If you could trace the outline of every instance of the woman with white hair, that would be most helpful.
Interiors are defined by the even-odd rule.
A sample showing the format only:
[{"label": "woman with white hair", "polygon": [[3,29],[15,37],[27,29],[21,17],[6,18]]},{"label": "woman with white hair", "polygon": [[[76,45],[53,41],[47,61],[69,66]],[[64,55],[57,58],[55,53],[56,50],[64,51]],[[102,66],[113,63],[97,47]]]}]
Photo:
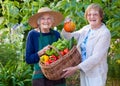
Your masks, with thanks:
[{"label": "woman with white hair", "polygon": [[[103,11],[101,7],[97,4],[93,3],[94,4],[90,4],[85,11],[85,17],[89,24],[85,26],[81,29],[77,31],[75,31],[71,33],[67,32],[63,29],[62,34],[66,39],[71,39],[69,38],[74,37],[78,40],[77,47],[80,51],[82,59],[82,62],[76,66],[74,67],[70,67],[63,70],[63,71],[67,71],[63,74],[63,77],[67,77],[75,73],[75,71],[80,70],[80,86],[105,86],[107,78],[108,66],[107,62],[107,58],[108,50],[110,45],[111,35],[109,30],[103,22]],[[68,21],[68,19],[64,22],[68,22],[70,19]]]},{"label": "woman with white hair", "polygon": [[48,48],[49,50],[49,46],[47,45],[51,45],[54,42],[58,40],[60,38],[60,34],[59,32],[52,29],[55,26],[59,25],[62,21],[64,19],[62,14],[59,12],[54,11],[47,7],[43,7],[39,9],[37,13],[30,17],[29,22],[29,24],[35,29],[30,30],[27,37],[26,48],[26,62],[29,64],[34,64],[34,70],[32,80],[32,86],[66,86],[65,81],[65,79],[64,78],[59,80],[48,80],[43,74],[40,67],[38,61],[39,63],[40,58],[39,57],[43,55]]}]

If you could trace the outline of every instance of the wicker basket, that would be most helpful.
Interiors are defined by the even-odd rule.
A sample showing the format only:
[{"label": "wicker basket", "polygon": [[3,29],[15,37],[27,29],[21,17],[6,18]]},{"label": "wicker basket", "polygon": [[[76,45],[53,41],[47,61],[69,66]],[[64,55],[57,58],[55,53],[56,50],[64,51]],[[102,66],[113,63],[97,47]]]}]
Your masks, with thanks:
[{"label": "wicker basket", "polygon": [[[79,64],[81,61],[81,56],[79,52],[76,47],[75,45],[66,55],[62,56],[60,55],[60,59],[59,59],[52,63],[48,65],[42,64],[40,61],[39,64],[40,66],[42,71],[46,78],[48,78],[50,80],[57,80],[61,79],[61,75],[64,73],[63,70],[63,69],[71,66],[75,66]],[[58,52],[57,50],[58,54],[60,54],[59,52]]]}]

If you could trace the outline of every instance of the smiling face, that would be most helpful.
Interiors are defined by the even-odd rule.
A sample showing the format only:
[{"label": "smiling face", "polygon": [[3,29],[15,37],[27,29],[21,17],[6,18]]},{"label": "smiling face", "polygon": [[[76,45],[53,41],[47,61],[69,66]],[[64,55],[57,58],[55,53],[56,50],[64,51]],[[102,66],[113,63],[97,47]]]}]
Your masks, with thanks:
[{"label": "smiling face", "polygon": [[93,9],[89,10],[89,12],[87,14],[87,18],[86,16],[87,20],[91,26],[92,28],[96,28],[100,26],[102,22],[102,19],[100,15],[98,10]]},{"label": "smiling face", "polygon": [[49,32],[51,27],[52,27],[53,23],[53,18],[50,14],[46,13],[44,14],[40,17],[38,21],[40,21],[38,23],[40,27],[42,32],[44,33]]},{"label": "smiling face", "polygon": [[85,15],[84,15],[90,25],[91,25],[92,29],[95,29],[100,27],[102,23],[103,17],[103,11],[101,7],[97,4],[92,4],[90,5],[89,5],[85,11]]}]

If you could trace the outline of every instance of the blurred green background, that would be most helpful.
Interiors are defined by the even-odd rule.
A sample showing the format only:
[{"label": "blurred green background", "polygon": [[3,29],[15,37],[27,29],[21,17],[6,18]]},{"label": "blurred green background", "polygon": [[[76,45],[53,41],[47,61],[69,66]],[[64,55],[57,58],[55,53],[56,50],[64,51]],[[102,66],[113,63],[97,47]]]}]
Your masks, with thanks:
[{"label": "blurred green background", "polygon": [[[118,0],[0,0],[0,86],[31,86],[32,66],[34,65],[30,65],[26,64],[24,60],[25,56],[25,49],[26,37],[28,33],[28,31],[32,29],[28,24],[28,20],[30,16],[37,12],[37,11],[40,7],[47,6],[57,11],[60,11],[64,16],[65,17],[69,16],[76,24],[76,30],[78,30],[88,23],[87,22],[84,18],[84,12],[87,6],[92,3],[97,3],[101,5],[105,13],[104,18],[104,22],[110,30],[112,37],[110,49],[109,48],[108,61],[109,67],[108,78],[106,86],[120,86],[120,52],[119,54],[120,48],[120,1]],[[79,80],[79,71],[77,71],[76,74],[67,79],[67,86],[79,86],[80,81]],[[63,21],[57,28],[58,32],[59,30],[60,32],[63,27]]]}]

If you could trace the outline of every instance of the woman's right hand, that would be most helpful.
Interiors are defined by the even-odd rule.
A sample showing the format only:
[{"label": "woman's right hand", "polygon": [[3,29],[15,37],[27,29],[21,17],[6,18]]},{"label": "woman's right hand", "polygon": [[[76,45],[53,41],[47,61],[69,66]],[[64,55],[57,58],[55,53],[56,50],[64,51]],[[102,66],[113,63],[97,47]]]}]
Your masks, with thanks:
[{"label": "woman's right hand", "polygon": [[40,56],[44,54],[49,48],[50,50],[50,45],[47,46],[43,48],[43,49],[38,51],[38,56]]},{"label": "woman's right hand", "polygon": [[63,78],[66,78],[72,75],[79,69],[78,66],[73,66],[75,67],[70,67],[63,69],[64,73],[62,75]]}]

